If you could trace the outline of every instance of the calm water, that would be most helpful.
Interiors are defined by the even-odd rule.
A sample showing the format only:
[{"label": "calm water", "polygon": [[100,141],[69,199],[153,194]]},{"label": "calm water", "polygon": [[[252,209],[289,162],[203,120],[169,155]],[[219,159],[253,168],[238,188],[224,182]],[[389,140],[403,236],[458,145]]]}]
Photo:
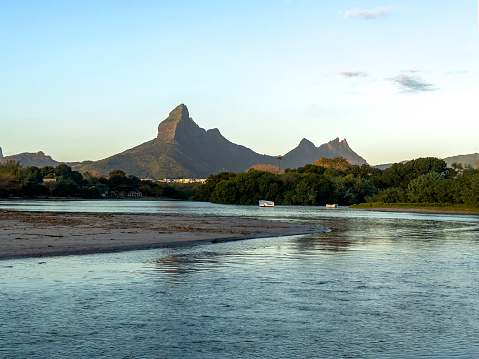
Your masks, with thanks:
[{"label": "calm water", "polygon": [[331,210],[315,207],[281,207],[260,209],[255,206],[224,206],[202,203],[174,202],[114,201],[28,202],[0,202],[0,209],[14,209],[28,211],[55,211],[153,213],[180,213],[257,217],[315,223],[331,228],[326,234],[263,239],[212,245],[95,255],[0,261],[0,357],[11,358],[361,358],[479,358],[479,217],[368,212],[345,209]]}]

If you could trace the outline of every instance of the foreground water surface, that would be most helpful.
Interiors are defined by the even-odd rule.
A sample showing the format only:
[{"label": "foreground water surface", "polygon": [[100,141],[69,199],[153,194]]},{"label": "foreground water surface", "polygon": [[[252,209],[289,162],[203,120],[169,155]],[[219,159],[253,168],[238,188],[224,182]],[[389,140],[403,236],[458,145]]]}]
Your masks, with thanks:
[{"label": "foreground water surface", "polygon": [[210,245],[93,255],[7,260],[0,261],[0,357],[11,358],[360,358],[479,358],[479,216],[435,215],[360,211],[343,208],[331,210],[317,207],[291,207],[259,208],[255,206],[224,206],[205,203],[138,201],[17,201],[0,202],[0,209],[33,211],[140,213],[178,213],[252,217],[313,223],[331,228],[330,233],[253,240]]}]

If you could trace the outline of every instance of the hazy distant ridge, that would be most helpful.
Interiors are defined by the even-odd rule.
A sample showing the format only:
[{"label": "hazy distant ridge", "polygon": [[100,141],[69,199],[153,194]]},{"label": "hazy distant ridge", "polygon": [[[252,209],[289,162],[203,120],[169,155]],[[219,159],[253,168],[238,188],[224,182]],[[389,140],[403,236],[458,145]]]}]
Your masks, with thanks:
[{"label": "hazy distant ridge", "polygon": [[4,162],[8,160],[18,161],[21,165],[25,167],[32,166],[40,167],[49,166],[58,166],[61,162],[53,160],[51,156],[46,155],[41,151],[35,153],[22,153],[14,155],[6,156],[7,157],[0,156],[2,158],[1,162]]},{"label": "hazy distant ridge", "polygon": [[449,168],[454,162],[460,163],[464,165],[470,165],[475,168],[479,165],[479,153],[473,153],[475,154],[453,156],[445,158],[444,158]]}]

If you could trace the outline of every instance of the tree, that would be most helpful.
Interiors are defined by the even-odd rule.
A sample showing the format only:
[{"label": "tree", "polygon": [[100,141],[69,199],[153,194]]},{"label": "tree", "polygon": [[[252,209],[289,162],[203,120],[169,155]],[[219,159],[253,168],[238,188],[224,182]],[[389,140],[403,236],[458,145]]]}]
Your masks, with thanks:
[{"label": "tree", "polygon": [[218,183],[211,195],[211,201],[215,203],[232,204],[239,203],[238,199],[238,189],[236,188],[236,184],[233,178],[225,180]]},{"label": "tree", "polygon": [[444,197],[445,192],[444,187],[446,184],[446,180],[437,172],[432,171],[422,175],[417,178],[412,180],[409,184],[407,190],[407,195],[410,202],[417,203],[427,203],[448,202]]},{"label": "tree", "polygon": [[338,201],[341,204],[348,205],[360,203],[365,202],[367,197],[370,197],[378,193],[377,189],[370,181],[360,178],[356,178],[351,174],[346,176],[336,179],[335,183],[335,187],[337,195]]},{"label": "tree", "polygon": [[48,184],[51,192],[53,196],[62,197],[81,197],[81,189],[80,185],[71,179],[66,178],[56,182],[49,182]]},{"label": "tree", "polygon": [[362,166],[356,165],[352,165],[346,170],[346,174],[353,174],[357,178],[362,178],[371,181],[376,187],[380,187],[382,172],[379,168],[372,167],[367,164],[360,165]]},{"label": "tree", "polygon": [[270,173],[279,174],[285,171],[281,171],[280,168],[272,165],[257,164],[252,166],[247,170],[245,171],[247,172],[252,169],[259,171],[270,172]]},{"label": "tree", "polygon": [[383,189],[391,187],[403,187],[403,180],[405,172],[404,168],[404,164],[400,163],[394,163],[388,168],[383,171],[380,180],[380,188]]},{"label": "tree", "polygon": [[109,173],[109,175],[108,182],[111,190],[116,191],[128,191],[129,189],[128,183],[128,179],[124,171],[120,170],[115,170]]},{"label": "tree", "polygon": [[285,194],[285,200],[288,204],[311,205],[325,204],[331,199],[332,189],[332,182],[324,176],[311,173],[307,173],[300,176],[293,190]]},{"label": "tree", "polygon": [[344,157],[339,157],[331,158],[321,157],[321,158],[317,160],[314,164],[317,166],[321,166],[327,168],[334,168],[343,171],[347,170],[351,165],[350,164]]},{"label": "tree", "polygon": [[55,168],[52,166],[45,166],[41,168],[40,167],[40,171],[43,177],[46,178],[54,178],[55,176]]},{"label": "tree", "polygon": [[278,166],[280,172],[281,170],[280,163],[282,159],[282,157],[283,156],[279,155],[277,156],[276,157],[277,161],[278,159]]},{"label": "tree", "polygon": [[306,166],[300,167],[296,169],[287,169],[286,168],[285,173],[312,173],[320,175],[324,174],[326,170],[326,168],[322,166],[318,166],[313,164],[307,164]]},{"label": "tree", "polygon": [[4,174],[0,175],[0,197],[8,197],[16,193],[20,190],[21,186],[18,183],[15,176],[12,174]]},{"label": "tree", "polygon": [[470,168],[465,168],[462,174],[457,178],[456,183],[456,187],[455,191],[456,197],[456,202],[462,203],[479,207],[479,170]]},{"label": "tree", "polygon": [[371,198],[369,199],[374,202],[393,203],[404,203],[408,201],[406,190],[400,187],[390,187],[379,191],[379,193]]},{"label": "tree", "polygon": [[70,178],[72,171],[71,167],[65,164],[61,164],[56,167],[55,168],[55,174],[57,177]]},{"label": "tree", "polygon": [[209,176],[206,181],[198,190],[194,197],[194,200],[201,201],[212,201],[211,196],[217,185],[222,181],[227,180],[237,175],[232,172],[221,172],[221,173]]}]

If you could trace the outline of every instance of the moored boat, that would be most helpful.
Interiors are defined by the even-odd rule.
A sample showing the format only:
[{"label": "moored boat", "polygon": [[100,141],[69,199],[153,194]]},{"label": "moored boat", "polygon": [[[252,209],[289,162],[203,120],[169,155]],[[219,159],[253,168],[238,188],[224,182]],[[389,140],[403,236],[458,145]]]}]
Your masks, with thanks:
[{"label": "moored boat", "polygon": [[273,201],[261,200],[259,202],[259,206],[262,207],[274,207],[274,203]]},{"label": "moored boat", "polygon": [[326,204],[326,208],[336,208],[339,206],[336,204]]}]

